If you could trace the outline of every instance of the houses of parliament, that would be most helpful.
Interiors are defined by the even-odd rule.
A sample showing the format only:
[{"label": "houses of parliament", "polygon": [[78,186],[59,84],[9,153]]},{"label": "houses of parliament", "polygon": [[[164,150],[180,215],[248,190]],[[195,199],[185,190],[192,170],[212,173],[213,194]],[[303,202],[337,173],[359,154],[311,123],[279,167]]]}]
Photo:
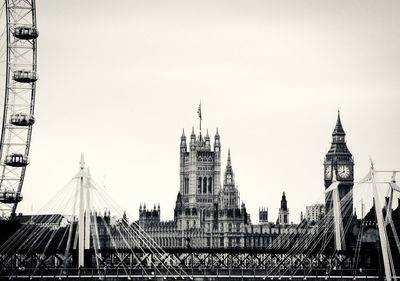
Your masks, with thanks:
[{"label": "houses of parliament", "polygon": [[[290,224],[289,210],[285,192],[283,192],[276,222],[270,222],[268,216],[268,209],[259,208],[259,224],[253,224],[247,211],[245,203],[240,201],[240,194],[235,181],[235,177],[230,150],[228,150],[227,163],[221,163],[221,138],[217,130],[212,142],[208,132],[203,136],[200,131],[197,137],[193,128],[189,138],[183,133],[180,139],[179,153],[180,161],[180,185],[176,200],[173,220],[167,221],[160,221],[160,206],[155,206],[149,210],[145,205],[139,207],[139,225],[162,247],[184,247],[203,248],[212,247],[235,248],[261,248],[268,247],[280,234],[296,232],[296,225]],[[333,172],[342,183],[339,187],[341,199],[350,191],[353,184],[353,159],[345,141],[345,133],[338,113],[336,125],[332,134],[331,148],[325,156],[324,167],[324,178],[325,188],[331,184]],[[330,205],[328,197],[324,205]]]}]

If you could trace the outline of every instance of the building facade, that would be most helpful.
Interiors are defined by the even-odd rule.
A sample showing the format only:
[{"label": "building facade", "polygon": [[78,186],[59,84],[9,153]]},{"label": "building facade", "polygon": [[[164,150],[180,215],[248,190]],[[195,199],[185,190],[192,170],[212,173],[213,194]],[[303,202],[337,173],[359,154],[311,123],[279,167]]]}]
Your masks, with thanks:
[{"label": "building facade", "polygon": [[312,204],[314,205],[306,206],[306,219],[309,221],[317,222],[321,219],[324,214],[324,204]]}]

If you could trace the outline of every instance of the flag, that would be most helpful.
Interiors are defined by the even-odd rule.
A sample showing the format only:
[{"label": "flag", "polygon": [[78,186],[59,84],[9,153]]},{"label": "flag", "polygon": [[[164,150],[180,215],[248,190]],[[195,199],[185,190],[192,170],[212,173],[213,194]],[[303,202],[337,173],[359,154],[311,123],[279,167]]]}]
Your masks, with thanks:
[{"label": "flag", "polygon": [[202,120],[201,109],[201,104],[200,102],[198,109],[197,113],[198,113],[200,119]]}]

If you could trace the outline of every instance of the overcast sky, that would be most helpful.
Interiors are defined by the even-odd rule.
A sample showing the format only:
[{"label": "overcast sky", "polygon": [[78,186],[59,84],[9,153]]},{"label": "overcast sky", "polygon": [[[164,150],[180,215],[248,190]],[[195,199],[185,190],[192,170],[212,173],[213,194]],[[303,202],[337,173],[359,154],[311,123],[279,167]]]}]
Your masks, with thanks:
[{"label": "overcast sky", "polygon": [[179,188],[179,145],[182,128],[189,134],[193,125],[198,133],[197,106],[202,100],[203,128],[208,128],[212,139],[218,126],[221,137],[223,171],[226,165],[227,151],[231,147],[232,164],[241,196],[251,214],[253,222],[258,222],[258,207],[269,207],[269,221],[276,221],[282,192],[286,191],[291,220],[297,222],[304,207],[323,199],[323,159],[329,148],[339,105],[348,145],[355,159],[355,177],[359,180],[368,170],[368,159],[371,155],[379,168],[400,169],[400,22],[398,1],[281,1],[165,1],[39,0],[37,4],[37,18],[40,35],[38,42],[38,71],[36,115],[31,148],[31,163],[28,167],[23,191],[24,199],[17,211],[29,212],[38,209],[78,171],[80,153],[84,152],[93,176],[133,218],[137,218],[139,203],[145,201],[148,207],[159,202],[163,219],[172,219],[174,204]]}]

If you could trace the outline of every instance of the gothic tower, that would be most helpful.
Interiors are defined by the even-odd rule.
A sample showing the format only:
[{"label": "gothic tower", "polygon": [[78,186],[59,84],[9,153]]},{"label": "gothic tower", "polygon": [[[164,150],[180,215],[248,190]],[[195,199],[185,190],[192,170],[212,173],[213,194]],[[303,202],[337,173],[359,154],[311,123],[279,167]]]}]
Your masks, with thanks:
[{"label": "gothic tower", "polygon": [[[352,190],[354,179],[354,161],[352,155],[347,147],[345,137],[346,135],[341,122],[339,110],[336,125],[332,135],[332,142],[329,150],[325,157],[324,164],[324,181],[325,189],[331,185],[333,177],[336,176],[336,178],[340,183],[338,187],[339,195],[341,202],[343,225],[345,227],[352,213],[353,207],[353,202]],[[333,208],[332,196],[327,194],[325,197],[325,214],[328,214]]]},{"label": "gothic tower", "polygon": [[285,193],[284,191],[282,197],[281,201],[281,205],[279,210],[278,223],[282,225],[286,225],[289,224],[289,211],[287,207],[287,202]]},{"label": "gothic tower", "polygon": [[218,195],[220,191],[220,151],[221,147],[218,129],[215,136],[214,147],[213,151],[210,141],[208,130],[204,138],[200,132],[197,139],[193,128],[190,137],[189,150],[188,152],[185,133],[181,136],[180,151],[180,188],[179,201],[181,201],[180,222],[184,229],[201,227],[207,210],[213,210],[214,204],[218,203]]}]

